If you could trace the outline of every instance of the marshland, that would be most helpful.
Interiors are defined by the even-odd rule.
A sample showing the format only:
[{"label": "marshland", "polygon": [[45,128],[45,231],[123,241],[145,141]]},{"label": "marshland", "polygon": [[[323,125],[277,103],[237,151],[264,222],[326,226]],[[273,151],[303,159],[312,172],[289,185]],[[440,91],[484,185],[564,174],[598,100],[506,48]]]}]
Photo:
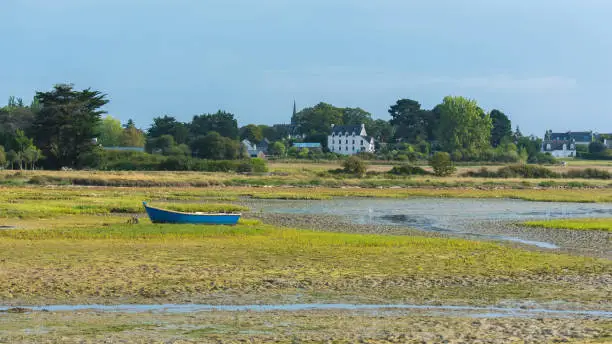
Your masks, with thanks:
[{"label": "marshland", "polygon": [[[178,338],[190,341],[224,339],[261,341],[302,339],[315,341],[372,339],[387,342],[409,340],[438,340],[430,334],[435,330],[447,339],[464,340],[483,337],[502,342],[510,336],[536,342],[560,339],[576,341],[610,339],[612,324],[612,271],[610,229],[612,189],[602,181],[581,180],[582,186],[539,185],[545,180],[515,180],[468,177],[376,177],[381,187],[353,186],[351,178],[329,177],[343,185],[329,186],[317,164],[295,167],[271,163],[271,176],[218,173],[30,171],[3,172],[0,199],[0,277],[0,341],[41,340],[134,340],[138,338]],[[242,212],[242,218],[237,226],[211,226],[152,224],[145,216],[142,201],[178,211]],[[164,305],[190,305],[381,305],[381,309],[279,309],[248,312],[228,309],[194,311],[187,314],[164,311]],[[112,311],[96,309],[96,305],[150,305],[154,311]],[[439,307],[471,306],[481,310],[435,310]],[[362,324],[365,330],[342,331],[349,322]],[[384,305],[417,306],[423,309],[384,309]],[[295,181],[320,179],[322,186]],[[510,315],[498,316],[496,308],[507,309]],[[53,310],[52,305],[67,305],[65,309]],[[414,326],[418,331],[405,332],[406,326]]]}]

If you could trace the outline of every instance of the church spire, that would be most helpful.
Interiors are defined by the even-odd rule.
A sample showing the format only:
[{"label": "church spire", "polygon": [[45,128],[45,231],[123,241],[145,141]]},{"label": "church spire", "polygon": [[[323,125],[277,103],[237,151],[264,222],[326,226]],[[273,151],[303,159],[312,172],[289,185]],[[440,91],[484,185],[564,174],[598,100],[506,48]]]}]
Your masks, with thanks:
[{"label": "church spire", "polygon": [[296,109],[296,102],[294,98],[293,111],[293,116],[295,116],[297,112]]}]

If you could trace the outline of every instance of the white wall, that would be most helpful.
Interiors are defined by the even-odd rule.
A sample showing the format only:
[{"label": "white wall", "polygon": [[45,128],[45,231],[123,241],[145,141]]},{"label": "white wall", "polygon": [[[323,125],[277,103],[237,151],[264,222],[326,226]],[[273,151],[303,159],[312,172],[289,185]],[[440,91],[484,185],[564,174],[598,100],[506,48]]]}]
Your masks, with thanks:
[{"label": "white wall", "polygon": [[373,142],[367,141],[364,137],[360,136],[353,135],[345,136],[346,135],[338,136],[333,136],[329,135],[328,138],[328,147],[330,151],[336,153],[346,155],[351,155],[356,154],[360,152],[374,152],[374,147]]}]

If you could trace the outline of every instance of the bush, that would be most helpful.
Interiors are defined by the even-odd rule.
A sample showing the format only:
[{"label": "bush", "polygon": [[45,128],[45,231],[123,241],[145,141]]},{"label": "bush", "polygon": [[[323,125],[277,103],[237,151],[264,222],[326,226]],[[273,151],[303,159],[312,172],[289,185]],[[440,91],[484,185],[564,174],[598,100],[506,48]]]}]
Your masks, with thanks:
[{"label": "bush", "polygon": [[612,174],[606,170],[602,170],[593,168],[589,168],[581,170],[570,170],[563,175],[568,178],[573,178],[594,179],[612,179]]},{"label": "bush", "polygon": [[550,153],[546,153],[538,152],[537,154],[529,156],[528,161],[528,163],[533,164],[555,164],[557,163],[557,159],[553,157]]},{"label": "bush", "polygon": [[250,160],[250,164],[252,167],[252,172],[261,172],[259,173],[267,172],[268,170],[266,161],[260,158],[254,158]]},{"label": "bush", "polygon": [[595,154],[599,154],[605,151],[607,147],[602,143],[600,142],[591,142],[588,147],[588,153]]},{"label": "bush", "polygon": [[430,164],[432,167],[436,176],[448,176],[453,174],[456,169],[452,163],[451,158],[449,154],[445,152],[436,152],[430,160]]},{"label": "bush", "polygon": [[359,157],[355,156],[352,156],[343,162],[343,167],[345,172],[348,173],[354,174],[359,176],[363,176],[366,172],[367,168],[366,164]]},{"label": "bush", "polygon": [[266,161],[262,159],[238,160],[208,160],[193,158],[185,156],[165,156],[140,152],[112,151],[108,151],[104,153],[102,166],[107,170],[150,171],[158,170],[171,171],[195,171],[218,172],[267,172],[267,165]]},{"label": "bush", "polygon": [[541,166],[521,165],[513,165],[507,166],[501,168],[496,171],[492,171],[482,167],[479,171],[469,171],[463,174],[464,176],[473,177],[496,178],[560,178],[559,174],[551,170]]},{"label": "bush", "polygon": [[414,175],[430,175],[431,173],[418,166],[414,166],[409,164],[404,164],[406,165],[398,166],[394,166],[389,172],[389,173],[397,175],[407,175],[405,176]]}]

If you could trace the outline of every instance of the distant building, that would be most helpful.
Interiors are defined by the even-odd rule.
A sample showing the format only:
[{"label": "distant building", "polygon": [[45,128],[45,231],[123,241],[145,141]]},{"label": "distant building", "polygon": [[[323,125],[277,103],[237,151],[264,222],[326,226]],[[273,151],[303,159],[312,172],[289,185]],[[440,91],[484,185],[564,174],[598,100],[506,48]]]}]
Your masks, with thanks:
[{"label": "distant building", "polygon": [[141,152],[145,152],[145,151],[144,147],[101,147],[105,150],[110,151],[124,151]]},{"label": "distant building", "polygon": [[267,154],[268,146],[269,142],[265,139],[264,140],[260,142],[259,147],[257,144],[251,143],[249,140],[245,139],[241,142],[243,146],[244,146],[248,153],[251,158],[265,158]]},{"label": "distant building", "polygon": [[593,139],[592,133],[588,132],[580,132],[574,133],[570,132],[562,133],[555,133],[550,130],[548,130],[545,135],[542,146],[541,152],[548,153],[557,158],[576,157],[576,146],[579,144],[587,145],[591,143]]},{"label": "distant building", "polygon": [[373,153],[375,150],[374,138],[367,135],[364,124],[358,125],[352,125],[336,126],[332,124],[332,131],[328,138],[328,147],[331,152],[346,155],[353,155],[362,152],[366,152]]},{"label": "distant building", "polygon": [[302,149],[306,149],[316,151],[321,151],[322,147],[321,143],[315,142],[297,142],[292,144],[292,146],[300,150]]}]

